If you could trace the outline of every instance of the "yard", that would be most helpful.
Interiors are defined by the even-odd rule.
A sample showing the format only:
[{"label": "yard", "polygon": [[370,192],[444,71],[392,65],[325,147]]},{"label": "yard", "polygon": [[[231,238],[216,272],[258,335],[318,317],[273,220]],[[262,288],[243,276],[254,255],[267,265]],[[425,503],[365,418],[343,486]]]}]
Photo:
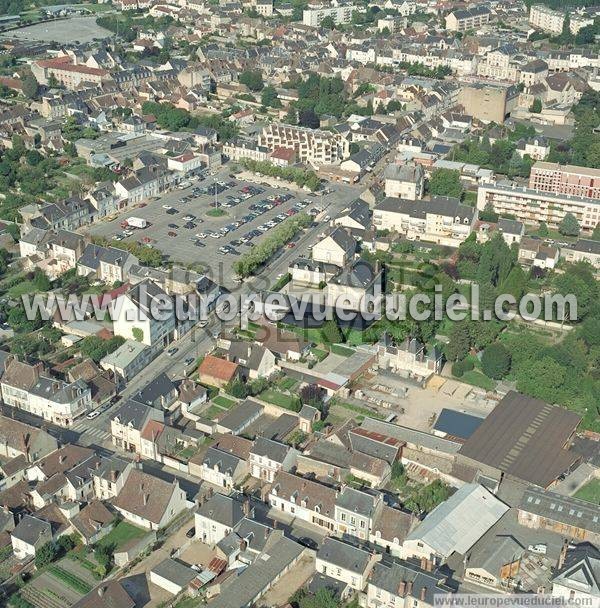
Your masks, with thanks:
[{"label": "yard", "polygon": [[259,398],[267,402],[289,410],[295,411],[299,411],[299,401],[295,395],[287,395],[272,388],[270,388],[260,393]]},{"label": "yard", "polygon": [[229,409],[236,404],[236,400],[230,398],[223,395],[218,395],[212,399],[213,404],[217,405],[225,409]]},{"label": "yard", "polygon": [[141,538],[147,534],[147,530],[133,525],[124,521],[120,521],[111,532],[100,540],[98,544],[106,546],[113,545],[118,549],[133,539]]},{"label": "yard", "polygon": [[577,491],[573,497],[590,502],[600,506],[600,479],[593,479],[586,484]]}]

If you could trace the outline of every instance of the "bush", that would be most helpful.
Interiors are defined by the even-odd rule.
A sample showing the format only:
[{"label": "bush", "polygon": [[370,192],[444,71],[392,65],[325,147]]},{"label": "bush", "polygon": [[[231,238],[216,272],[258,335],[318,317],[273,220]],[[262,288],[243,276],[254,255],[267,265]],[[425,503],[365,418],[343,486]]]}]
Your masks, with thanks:
[{"label": "bush", "polygon": [[484,350],[481,361],[483,373],[493,379],[499,380],[505,377],[509,372],[511,364],[511,357],[509,352],[504,345],[498,342],[491,344]]},{"label": "bush", "polygon": [[452,374],[458,378],[462,377],[465,373],[474,369],[474,363],[469,359],[464,359],[455,362],[452,367]]}]

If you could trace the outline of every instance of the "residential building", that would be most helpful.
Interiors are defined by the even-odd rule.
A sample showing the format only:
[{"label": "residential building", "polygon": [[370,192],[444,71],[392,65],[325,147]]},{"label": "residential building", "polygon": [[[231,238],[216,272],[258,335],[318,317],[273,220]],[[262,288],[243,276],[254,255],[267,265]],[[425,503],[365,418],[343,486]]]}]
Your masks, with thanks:
[{"label": "residential building", "polygon": [[[203,480],[216,486],[230,490],[238,486],[247,476],[249,472],[248,464],[246,460],[226,451],[210,446],[203,456],[201,464],[194,467],[194,474],[198,476]],[[190,465],[190,473],[193,469]],[[191,459],[189,464],[192,465]]]},{"label": "residential building", "polygon": [[12,358],[8,363],[0,382],[3,402],[13,407],[24,410],[51,422],[64,427],[72,426],[75,420],[90,410],[92,406],[91,390],[82,379],[69,383],[43,375],[43,365],[39,363],[35,365],[29,365]]},{"label": "residential building", "polygon": [[461,204],[458,199],[443,197],[434,197],[429,201],[416,201],[392,198],[387,198],[376,206],[373,213],[373,225],[378,230],[387,230],[398,233],[410,240],[423,240],[451,246],[457,246],[467,238],[472,231],[474,223],[477,218],[477,211],[467,205]]},{"label": "residential building", "polygon": [[25,515],[10,534],[11,538],[12,547],[15,557],[20,560],[35,557],[37,551],[45,544],[52,540],[52,532],[50,523],[47,522],[30,515]]},{"label": "residential building", "polygon": [[315,166],[338,164],[349,155],[349,141],[340,134],[322,130],[279,123],[273,123],[264,127],[263,131],[259,138],[259,145],[267,148],[271,153],[277,148],[287,148],[295,150],[297,160]]},{"label": "residential building", "polygon": [[341,536],[348,535],[356,537],[363,540],[367,540],[376,520],[380,513],[383,506],[383,499],[381,493],[377,492],[368,493],[346,485],[336,498],[334,514],[337,528],[337,534]]},{"label": "residential building", "polygon": [[595,547],[584,543],[569,551],[566,545],[564,548],[565,556],[563,563],[559,563],[558,571],[552,578],[552,597],[562,598],[565,602],[588,601],[597,602],[600,598],[600,585],[599,581],[600,569],[600,551]]},{"label": "residential building", "polygon": [[518,246],[518,260],[524,267],[534,267],[542,269],[554,269],[559,259],[559,248],[546,244],[544,240],[532,237],[523,237]]},{"label": "residential building", "polygon": [[589,263],[596,269],[600,269],[600,242],[598,241],[586,239],[578,239],[575,243],[567,247],[561,248],[561,254],[566,261],[574,263],[584,261]]},{"label": "residential building", "polygon": [[34,462],[46,456],[58,448],[58,441],[44,430],[4,416],[0,416],[0,456],[9,460],[20,456],[24,457],[26,462]]},{"label": "residential building", "polygon": [[237,496],[226,496],[222,494],[215,493],[199,506],[195,514],[195,532],[196,538],[210,545],[215,545],[227,536],[243,518],[250,514],[247,504],[243,503]]},{"label": "residential building", "polygon": [[580,198],[600,199],[600,169],[598,169],[538,161],[532,166],[529,181],[529,188],[558,195],[568,195]]},{"label": "residential building", "polygon": [[414,163],[407,163],[403,165],[392,164],[387,167],[384,172],[385,184],[385,197],[400,198],[408,200],[417,200],[423,198],[424,188],[424,170],[421,164]]},{"label": "residential building", "polygon": [[478,189],[477,208],[481,211],[489,204],[499,215],[511,215],[517,220],[529,225],[534,225],[545,222],[549,228],[557,230],[566,213],[574,215],[582,229],[592,232],[600,220],[600,205],[597,199],[579,197],[568,194],[559,194],[523,187],[519,187],[513,183],[503,184],[482,183]]},{"label": "residential building", "polygon": [[303,10],[303,24],[312,27],[319,27],[324,18],[331,17],[336,25],[341,25],[350,24],[353,11],[358,9],[355,5],[347,3],[340,3],[338,4],[311,6]]},{"label": "residential building", "polygon": [[133,265],[137,265],[139,262],[137,258],[125,250],[112,247],[104,247],[93,244],[88,244],[82,254],[77,261],[77,274],[81,276],[85,276],[102,281],[107,284],[111,285],[117,281],[123,283],[127,281],[129,277],[129,270]]},{"label": "residential building", "polygon": [[248,464],[250,474],[254,477],[266,483],[272,483],[277,473],[281,470],[288,471],[295,465],[296,455],[296,450],[285,444],[280,443],[264,437],[257,437],[251,450],[250,451]]},{"label": "residential building", "polygon": [[381,557],[372,555],[367,551],[328,536],[323,542],[316,555],[315,567],[317,572],[343,582],[356,591],[362,591],[366,587],[369,576],[376,562]]},{"label": "residential building", "polygon": [[164,415],[163,411],[133,400],[126,400],[117,410],[111,419],[111,429],[112,441],[115,446],[127,452],[142,453],[142,433],[148,422],[151,420],[162,423],[164,420]]},{"label": "residential building", "polygon": [[397,608],[430,608],[435,605],[434,596],[452,593],[454,590],[446,584],[446,576],[437,571],[433,571],[430,563],[424,563],[420,566],[406,560],[395,560],[391,561],[383,561],[375,564],[368,580],[366,592],[366,608],[379,608],[383,606],[393,606]]},{"label": "residential building", "polygon": [[343,268],[353,259],[357,249],[357,242],[348,231],[340,227],[336,227],[332,231],[313,246],[312,253],[312,261],[330,264]]},{"label": "residential building", "polygon": [[491,20],[492,13],[488,6],[484,5],[480,5],[452,11],[445,17],[446,29],[450,31],[458,31],[463,32],[472,29],[477,29],[486,24]]},{"label": "residential building", "polygon": [[561,34],[562,32],[565,16],[564,12],[556,10],[541,4],[535,4],[530,7],[529,22],[534,28],[556,35]]},{"label": "residential building", "polygon": [[175,480],[171,483],[137,469],[132,469],[126,484],[112,502],[113,506],[125,519],[134,524],[152,530],[157,530],[165,526],[187,508],[187,502],[185,492],[179,487],[179,483]]}]

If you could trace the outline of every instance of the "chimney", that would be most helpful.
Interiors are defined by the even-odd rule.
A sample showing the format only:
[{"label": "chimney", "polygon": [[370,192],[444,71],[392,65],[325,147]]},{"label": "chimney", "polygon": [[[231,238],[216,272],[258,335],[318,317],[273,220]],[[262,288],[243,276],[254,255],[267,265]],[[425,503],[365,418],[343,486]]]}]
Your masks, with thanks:
[{"label": "chimney", "polygon": [[425,601],[426,594],[427,590],[427,587],[422,587],[420,591],[420,601]]},{"label": "chimney", "polygon": [[422,570],[426,570],[427,568],[427,558],[423,557],[421,557],[420,563],[420,567]]},{"label": "chimney", "polygon": [[560,570],[563,568],[567,553],[569,544],[569,540],[565,539],[562,546],[559,557],[557,565],[557,569]]},{"label": "chimney", "polygon": [[430,572],[433,570],[433,560],[429,559],[427,559],[426,562],[426,567],[425,569]]},{"label": "chimney", "polygon": [[111,470],[110,473],[110,478],[111,482],[115,483],[118,477],[118,471],[114,470]]},{"label": "chimney", "polygon": [[398,593],[400,597],[404,597],[406,593],[406,582],[404,581],[399,582]]},{"label": "chimney", "polygon": [[407,595],[411,595],[412,593],[413,587],[413,583],[412,581],[408,581],[407,584]]},{"label": "chimney", "polygon": [[67,457],[66,456],[64,453],[61,453],[59,456],[59,462],[60,464],[64,463]]},{"label": "chimney", "polygon": [[243,512],[246,517],[249,517],[250,511],[250,506],[249,499],[245,499],[243,503]]},{"label": "chimney", "polygon": [[147,505],[150,495],[148,494],[144,494],[143,497],[143,504],[146,505]]}]

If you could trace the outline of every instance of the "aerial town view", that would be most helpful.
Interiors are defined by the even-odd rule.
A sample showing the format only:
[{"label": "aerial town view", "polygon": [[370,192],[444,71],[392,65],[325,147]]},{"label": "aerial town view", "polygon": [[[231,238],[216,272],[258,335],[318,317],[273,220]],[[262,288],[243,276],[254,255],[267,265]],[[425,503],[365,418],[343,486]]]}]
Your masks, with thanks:
[{"label": "aerial town view", "polygon": [[0,608],[600,608],[600,0],[73,0],[0,0]]}]

